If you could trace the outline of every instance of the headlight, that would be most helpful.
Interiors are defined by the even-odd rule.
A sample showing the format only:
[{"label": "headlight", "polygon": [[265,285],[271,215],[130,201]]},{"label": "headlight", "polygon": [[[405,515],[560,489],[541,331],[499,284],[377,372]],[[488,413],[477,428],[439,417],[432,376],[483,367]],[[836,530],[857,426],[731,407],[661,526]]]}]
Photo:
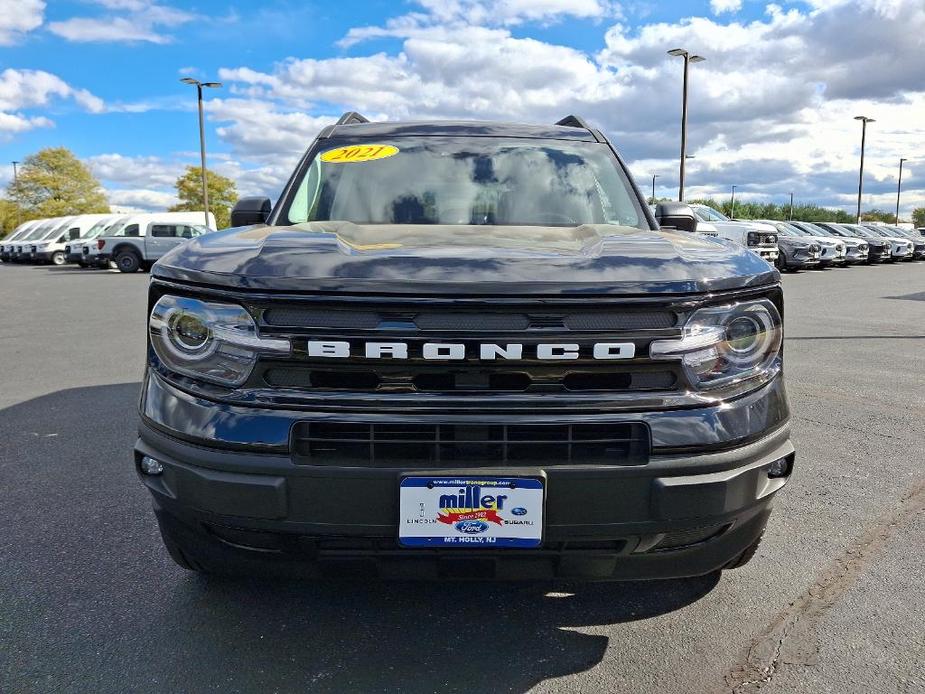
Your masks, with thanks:
[{"label": "headlight", "polygon": [[782,342],[782,322],[778,310],[770,300],[762,299],[738,304],[704,308],[694,312],[687,321],[681,339],[659,340],[650,343],[650,358],[680,360],[691,383],[703,390],[732,385],[751,378],[766,382],[780,370],[780,350]]},{"label": "headlight", "polygon": [[238,386],[246,382],[260,353],[287,354],[292,350],[289,340],[261,338],[251,315],[242,307],[234,304],[212,303],[190,298],[165,295],[155,305],[149,318],[149,332],[152,345],[156,354],[166,367],[178,373],[226,386]]}]

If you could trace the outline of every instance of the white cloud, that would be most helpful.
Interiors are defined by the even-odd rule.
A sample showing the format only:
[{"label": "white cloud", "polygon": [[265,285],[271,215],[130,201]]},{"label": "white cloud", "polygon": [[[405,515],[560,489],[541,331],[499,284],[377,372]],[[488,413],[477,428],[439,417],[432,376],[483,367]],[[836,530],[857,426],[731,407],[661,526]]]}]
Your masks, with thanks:
[{"label": "white cloud", "polygon": [[717,15],[728,12],[733,13],[739,11],[742,6],[742,0],[710,0],[710,6],[713,13]]},{"label": "white cloud", "polygon": [[11,45],[17,42],[27,33],[41,26],[44,16],[45,2],[41,0],[0,0],[0,45]]},{"label": "white cloud", "polygon": [[348,47],[368,39],[386,37],[406,38],[435,27],[476,26],[512,26],[529,22],[552,23],[568,17],[579,19],[601,19],[620,15],[619,5],[606,0],[416,0],[423,11],[409,13],[389,20],[382,26],[353,27],[339,43],[343,47]]},{"label": "white cloud", "polygon": [[49,31],[72,42],[144,42],[163,44],[171,42],[173,38],[170,34],[164,33],[163,29],[176,27],[194,20],[197,16],[190,12],[169,6],[152,4],[138,0],[96,0],[96,4],[111,12],[102,16],[86,17],[74,17],[66,20],[49,23]]},{"label": "white cloud", "polygon": [[83,89],[74,88],[56,75],[40,70],[18,70],[9,68],[0,72],[0,138],[40,127],[51,127],[54,123],[44,115],[32,116],[23,114],[22,111],[35,108],[45,108],[56,99],[71,99],[86,110],[93,113],[101,113],[105,108],[103,101],[91,93]]},{"label": "white cloud", "polygon": [[144,212],[153,212],[164,211],[178,202],[176,196],[169,193],[144,189],[107,189],[106,194],[111,205],[129,208]]}]

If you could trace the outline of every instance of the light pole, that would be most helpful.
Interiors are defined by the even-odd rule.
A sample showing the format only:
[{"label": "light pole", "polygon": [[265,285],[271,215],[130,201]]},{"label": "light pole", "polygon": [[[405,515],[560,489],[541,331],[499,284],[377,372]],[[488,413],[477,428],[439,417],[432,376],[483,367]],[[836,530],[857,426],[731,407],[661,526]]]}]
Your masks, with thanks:
[{"label": "light pole", "polygon": [[219,88],[223,85],[219,82],[202,82],[189,77],[183,77],[180,82],[190,85],[195,85],[197,89],[199,124],[201,159],[201,173],[205,223],[206,228],[209,229],[209,209],[207,185],[206,154],[205,146],[204,123],[202,91],[203,87],[212,88]]},{"label": "light pole", "polygon": [[690,55],[687,50],[681,48],[677,48],[668,51],[669,55],[683,58],[682,120],[681,121],[681,139],[680,160],[679,183],[679,201],[684,201],[684,196],[687,124],[688,84],[688,78],[689,64],[705,61],[704,57],[697,55]]},{"label": "light pole", "polygon": [[730,217],[734,219],[735,215],[734,213],[735,207],[735,194],[737,185],[732,185],[731,206]]},{"label": "light pole", "polygon": [[859,224],[861,220],[861,211],[863,184],[864,159],[866,139],[866,128],[868,123],[876,121],[874,119],[864,116],[856,116],[854,120],[860,120],[862,123],[862,132],[859,177],[856,222]]},{"label": "light pole", "polygon": [[652,204],[655,204],[655,194],[656,180],[658,176],[658,174],[653,174],[652,179]]},{"label": "light pole", "polygon": [[899,213],[900,205],[901,187],[902,179],[903,163],[909,159],[906,158],[901,158],[899,168],[899,175],[897,189],[897,196],[896,207],[895,220],[894,224],[898,226],[899,222]]},{"label": "light pole", "polygon": [[790,205],[789,220],[792,222],[793,218],[794,195],[792,191],[790,194]]},{"label": "light pole", "polygon": [[[13,174],[13,181],[14,185],[18,182],[18,173],[17,166],[20,161],[12,160]],[[16,203],[16,223],[19,227],[20,219],[20,207],[17,199]]]}]

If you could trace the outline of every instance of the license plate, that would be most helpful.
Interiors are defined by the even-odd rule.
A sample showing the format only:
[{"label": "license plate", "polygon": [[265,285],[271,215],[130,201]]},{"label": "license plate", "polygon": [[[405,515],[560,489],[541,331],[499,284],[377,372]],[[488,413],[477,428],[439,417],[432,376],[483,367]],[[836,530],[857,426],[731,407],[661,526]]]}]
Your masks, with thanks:
[{"label": "license plate", "polygon": [[536,477],[465,476],[406,476],[401,479],[399,493],[399,544],[407,547],[528,548],[541,546],[543,534],[544,480]]}]

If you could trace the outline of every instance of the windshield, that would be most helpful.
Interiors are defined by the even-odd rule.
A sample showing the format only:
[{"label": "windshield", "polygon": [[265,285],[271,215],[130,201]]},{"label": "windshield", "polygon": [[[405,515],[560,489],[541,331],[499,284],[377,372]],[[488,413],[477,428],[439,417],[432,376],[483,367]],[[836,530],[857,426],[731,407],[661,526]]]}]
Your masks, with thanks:
[{"label": "windshield", "polygon": [[801,223],[799,227],[801,229],[812,235],[829,237],[838,236],[835,234],[827,228],[809,223]]},{"label": "windshield", "polygon": [[813,236],[814,234],[801,228],[786,222],[779,222],[775,225],[779,231],[793,235],[806,237],[807,236]]},{"label": "windshield", "polygon": [[27,241],[42,238],[47,231],[53,228],[57,222],[46,222],[36,227],[28,234],[24,236],[22,240]]},{"label": "windshield", "polygon": [[850,234],[867,238],[877,238],[880,236],[868,230],[856,225],[840,225],[840,227],[846,230]]},{"label": "windshield", "polygon": [[120,236],[123,229],[126,223],[129,219],[129,217],[124,217],[116,220],[104,229],[98,236]]},{"label": "windshield", "polygon": [[81,238],[81,240],[97,238],[96,237],[101,235],[111,225],[112,221],[111,219],[104,219],[95,223]]},{"label": "windshield", "polygon": [[648,229],[649,223],[631,186],[608,146],[597,143],[533,139],[426,137],[407,137],[372,142],[330,141],[302,172],[302,177],[279,217],[281,224],[317,221],[345,221],[362,224],[575,226],[588,223],[616,224]]},{"label": "windshield", "polygon": [[49,227],[46,231],[46,233],[39,238],[42,240],[48,239],[66,231],[70,224],[70,220],[62,222],[57,222]]}]

